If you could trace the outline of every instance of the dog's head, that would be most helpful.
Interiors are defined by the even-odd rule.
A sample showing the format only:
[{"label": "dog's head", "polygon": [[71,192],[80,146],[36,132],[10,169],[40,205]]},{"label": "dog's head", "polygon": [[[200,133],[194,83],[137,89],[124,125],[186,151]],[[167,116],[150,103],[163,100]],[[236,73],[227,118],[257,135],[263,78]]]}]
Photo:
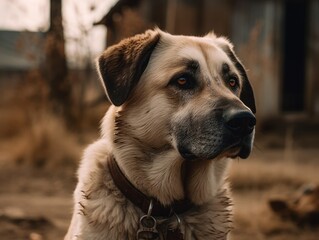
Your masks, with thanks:
[{"label": "dog's head", "polygon": [[133,134],[139,143],[143,143],[153,149],[170,146],[177,150],[185,160],[207,159],[213,159],[220,156],[247,158],[251,151],[256,120],[254,114],[256,110],[253,92],[244,68],[234,53],[232,45],[224,38],[220,38],[211,33],[204,37],[174,36],[157,29],[125,40],[107,49],[98,60],[98,70],[108,97],[113,105],[120,107],[122,114],[126,116],[127,124],[131,126],[127,134]]}]

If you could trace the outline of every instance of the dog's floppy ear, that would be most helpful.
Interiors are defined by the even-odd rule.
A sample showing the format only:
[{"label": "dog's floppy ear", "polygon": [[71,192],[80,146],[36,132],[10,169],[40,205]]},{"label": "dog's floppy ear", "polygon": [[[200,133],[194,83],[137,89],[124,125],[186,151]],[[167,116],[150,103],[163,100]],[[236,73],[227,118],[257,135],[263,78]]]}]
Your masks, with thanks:
[{"label": "dog's floppy ear", "polygon": [[243,81],[242,85],[243,84],[240,96],[241,101],[247,106],[248,106],[253,113],[256,113],[256,109],[255,100],[253,92],[253,90],[247,76],[245,69],[233,51],[229,46],[223,46],[223,48],[226,53],[231,60],[242,77]]},{"label": "dog's floppy ear", "polygon": [[241,92],[240,94],[240,98],[243,103],[250,108],[253,113],[255,114],[256,112],[256,108],[254,95],[252,87],[250,83],[246,72],[245,69],[238,59],[234,53],[233,54],[236,63],[235,65],[238,70],[240,73],[243,79]]},{"label": "dog's floppy ear", "polygon": [[249,107],[254,114],[256,113],[256,109],[255,100],[253,92],[253,90],[249,81],[245,72],[245,77],[242,79],[244,79],[242,89],[240,96],[240,98],[245,105]]},{"label": "dog's floppy ear", "polygon": [[109,100],[116,106],[122,105],[127,99],[131,91],[137,83],[145,69],[150,58],[151,54],[159,40],[160,36],[158,32],[150,30],[142,34],[136,35],[130,38],[123,40],[119,43],[106,49],[98,59],[97,64],[98,71]]}]

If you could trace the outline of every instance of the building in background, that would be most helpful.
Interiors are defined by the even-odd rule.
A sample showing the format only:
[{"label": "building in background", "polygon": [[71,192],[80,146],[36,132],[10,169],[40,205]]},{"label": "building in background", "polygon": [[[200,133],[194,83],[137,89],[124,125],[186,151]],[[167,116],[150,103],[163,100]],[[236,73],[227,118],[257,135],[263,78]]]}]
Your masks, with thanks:
[{"label": "building in background", "polygon": [[38,32],[23,32],[4,30],[0,30],[0,70],[21,70],[21,71],[37,67],[43,59],[43,52],[42,52],[44,41],[44,33]]},{"label": "building in background", "polygon": [[38,68],[43,62],[44,54],[44,44],[45,34],[41,32],[15,31],[5,30],[0,30],[0,86],[11,84],[15,84],[21,81],[21,78],[28,72]]},{"label": "building in background", "polygon": [[255,90],[259,119],[265,119],[292,116],[296,119],[312,119],[319,118],[319,0],[262,0],[258,1],[250,0],[161,0],[154,1],[139,0],[119,0],[111,9],[96,25],[105,25],[108,31],[107,38],[107,45],[111,45],[126,37],[136,34],[156,25],[172,34],[181,34],[202,35],[207,33],[213,29],[217,35],[223,35],[230,38],[234,44],[237,53],[248,70],[248,74]]}]

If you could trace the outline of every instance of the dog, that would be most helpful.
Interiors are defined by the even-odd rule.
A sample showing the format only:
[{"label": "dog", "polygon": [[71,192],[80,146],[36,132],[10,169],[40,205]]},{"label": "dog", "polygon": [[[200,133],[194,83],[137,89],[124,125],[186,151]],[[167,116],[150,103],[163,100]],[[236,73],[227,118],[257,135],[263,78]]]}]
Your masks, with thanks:
[{"label": "dog", "polygon": [[310,184],[308,185],[302,186],[298,193],[296,197],[284,199],[270,199],[268,203],[271,210],[278,216],[283,220],[290,221],[294,223],[300,227],[319,227],[319,185],[314,185]]},{"label": "dog", "polygon": [[256,109],[253,91],[244,68],[234,53],[232,44],[225,38],[210,33],[203,37],[171,35],[156,28],[124,40],[117,44],[106,49],[97,61],[97,69],[109,101],[112,103],[102,121],[100,139],[86,149],[78,171],[78,183],[74,193],[74,211],[71,223],[65,239],[113,240],[118,239],[198,239],[228,239],[232,226],[232,205],[226,173],[232,158],[247,158],[251,152],[254,137],[256,120],[255,115]]}]

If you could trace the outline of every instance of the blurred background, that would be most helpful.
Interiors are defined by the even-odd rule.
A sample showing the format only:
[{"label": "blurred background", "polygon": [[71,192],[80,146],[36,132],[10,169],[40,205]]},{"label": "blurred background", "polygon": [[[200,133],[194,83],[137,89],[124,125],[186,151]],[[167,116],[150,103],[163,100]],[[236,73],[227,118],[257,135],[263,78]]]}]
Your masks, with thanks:
[{"label": "blurred background", "polygon": [[257,125],[255,146],[251,157],[247,160],[235,160],[231,169],[230,179],[234,197],[234,228],[231,239],[238,240],[256,239],[289,240],[299,239],[319,240],[319,118],[319,0],[112,0],[0,0],[0,233],[1,239],[28,239],[32,240],[61,239],[66,231],[72,214],[72,195],[76,182],[76,169],[84,147],[99,137],[99,123],[109,105],[96,74],[94,59],[107,47],[125,38],[157,26],[173,34],[203,35],[213,30],[218,35],[226,36],[234,43],[236,52],[248,71],[249,78],[253,86],[257,103]]}]

